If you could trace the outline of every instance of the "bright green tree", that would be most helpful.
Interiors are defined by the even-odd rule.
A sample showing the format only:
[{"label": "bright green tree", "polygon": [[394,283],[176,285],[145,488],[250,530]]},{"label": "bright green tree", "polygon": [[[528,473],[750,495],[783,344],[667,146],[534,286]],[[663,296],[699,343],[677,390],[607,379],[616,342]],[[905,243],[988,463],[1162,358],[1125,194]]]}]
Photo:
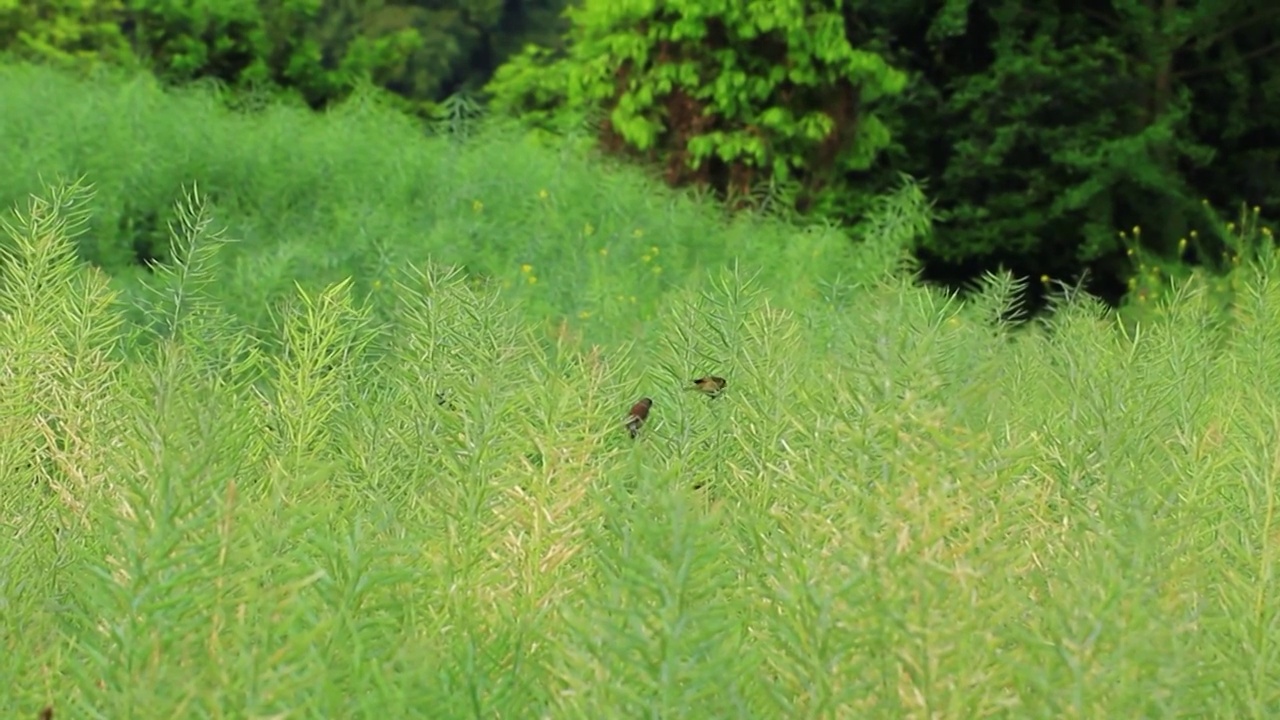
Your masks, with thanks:
[{"label": "bright green tree", "polygon": [[573,24],[566,56],[558,59],[532,48],[498,73],[488,87],[496,109],[513,113],[538,112],[544,122],[561,112],[580,117],[598,111],[604,114],[599,136],[608,149],[636,154],[659,165],[671,184],[700,184],[742,199],[766,184],[784,207],[831,213],[850,210],[857,202],[848,175],[869,170],[892,139],[877,108],[883,100],[904,92],[908,75],[890,65],[879,52],[854,45],[848,12],[856,3],[812,0],[733,2],[726,0],[588,0],[568,12]]},{"label": "bright green tree", "polygon": [[13,59],[36,60],[78,70],[88,70],[103,62],[128,66],[134,64],[134,57],[119,23],[126,0],[0,0],[0,52]]}]

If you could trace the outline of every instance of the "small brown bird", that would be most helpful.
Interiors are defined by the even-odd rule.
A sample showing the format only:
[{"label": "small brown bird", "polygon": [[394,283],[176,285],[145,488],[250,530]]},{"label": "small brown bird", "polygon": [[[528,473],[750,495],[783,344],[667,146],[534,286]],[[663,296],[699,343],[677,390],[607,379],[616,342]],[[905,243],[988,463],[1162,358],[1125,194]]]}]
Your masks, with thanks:
[{"label": "small brown bird", "polygon": [[724,377],[714,376],[705,376],[693,380],[693,389],[703,393],[709,396],[713,399],[717,397],[726,386],[727,382]]},{"label": "small brown bird", "polygon": [[632,438],[636,437],[640,428],[648,416],[652,403],[651,398],[645,397],[633,405],[630,411],[627,421],[626,426]]}]

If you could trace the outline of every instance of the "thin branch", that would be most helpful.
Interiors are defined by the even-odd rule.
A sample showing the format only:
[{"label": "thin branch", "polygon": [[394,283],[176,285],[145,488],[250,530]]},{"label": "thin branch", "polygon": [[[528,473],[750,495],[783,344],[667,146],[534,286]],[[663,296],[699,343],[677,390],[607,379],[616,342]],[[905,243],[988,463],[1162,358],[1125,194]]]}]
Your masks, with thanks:
[{"label": "thin branch", "polygon": [[1260,48],[1227,61],[1208,66],[1202,66],[1183,72],[1175,72],[1173,77],[1182,80],[1202,75],[1214,73],[1237,64],[1263,56],[1280,49],[1280,41],[1276,41],[1267,46]]},{"label": "thin branch", "polygon": [[1123,24],[1114,18],[1106,14],[1092,9],[1084,8],[1083,13],[1088,16],[1101,23],[1118,32],[1123,32],[1125,29]]},{"label": "thin branch", "polygon": [[1274,17],[1280,16],[1280,7],[1274,7],[1268,12],[1264,12],[1255,16],[1247,17],[1227,28],[1205,37],[1195,38],[1194,33],[1187,37],[1188,41],[1194,39],[1199,49],[1204,49],[1247,26],[1264,22]]}]

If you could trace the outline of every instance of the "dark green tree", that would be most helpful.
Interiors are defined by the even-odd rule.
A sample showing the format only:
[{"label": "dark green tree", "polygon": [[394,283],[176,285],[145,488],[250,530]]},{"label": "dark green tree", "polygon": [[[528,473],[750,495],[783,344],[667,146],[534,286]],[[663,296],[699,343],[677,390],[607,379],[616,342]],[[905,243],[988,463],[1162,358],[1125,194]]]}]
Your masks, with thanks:
[{"label": "dark green tree", "polygon": [[[891,3],[880,10],[901,41],[895,59],[914,71],[915,83],[896,115],[900,168],[930,179],[944,220],[922,250],[926,257],[979,268],[996,260],[1039,272],[1067,275],[1089,266],[1111,277],[1125,273],[1119,230],[1141,227],[1140,239],[1155,254],[1173,255],[1190,229],[1214,227],[1201,200],[1226,187],[1242,187],[1250,181],[1245,169],[1275,157],[1277,115],[1255,112],[1276,107],[1275,38],[1280,38],[1280,13],[1273,3],[1248,1],[1099,0],[1073,5],[1046,2],[948,0],[924,3]],[[1275,196],[1274,170],[1266,170],[1266,180],[1252,183],[1253,202]],[[1249,161],[1227,150],[1241,150],[1247,137],[1256,144]]]},{"label": "dark green tree", "polygon": [[388,6],[381,0],[226,0],[216,3],[192,3],[175,0],[126,0],[124,24],[137,53],[159,77],[169,82],[184,83],[199,79],[213,79],[231,88],[251,87],[281,89],[295,94],[316,108],[341,98],[363,80],[382,85],[423,42],[414,28],[370,29],[371,19]]},{"label": "dark green tree", "polygon": [[248,89],[290,93],[318,109],[342,98],[358,84],[371,84],[397,93],[409,108],[420,109],[459,90],[478,89],[505,58],[530,40],[551,42],[568,24],[561,14],[567,0],[227,0],[193,3],[183,0],[94,0],[38,2],[0,0],[0,50],[9,56],[87,69],[103,64],[149,69],[166,82],[177,84],[209,80],[234,92]]}]

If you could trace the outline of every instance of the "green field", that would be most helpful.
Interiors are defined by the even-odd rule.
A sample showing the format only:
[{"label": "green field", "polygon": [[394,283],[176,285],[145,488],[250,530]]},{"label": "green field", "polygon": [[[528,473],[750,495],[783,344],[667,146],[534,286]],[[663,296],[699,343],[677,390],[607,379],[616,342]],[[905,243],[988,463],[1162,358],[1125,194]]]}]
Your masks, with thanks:
[{"label": "green field", "polygon": [[[165,95],[147,82],[107,78],[88,84],[27,68],[0,68],[0,142],[6,151],[0,199],[15,204],[0,266],[0,716],[25,718],[52,704],[59,718],[1007,718],[1276,717],[1280,712],[1277,479],[1280,475],[1280,275],[1270,254],[1244,262],[1230,313],[1193,279],[1142,322],[1123,324],[1088,299],[1073,299],[1046,324],[1015,333],[993,322],[1013,290],[1004,277],[964,304],[898,274],[901,249],[924,224],[922,199],[910,184],[854,235],[756,218],[725,219],[709,204],[664,189],[638,172],[482,122],[466,135],[431,136],[366,102],[320,116],[281,108],[235,117],[201,94]],[[166,245],[170,224],[177,256],[154,273],[125,267],[139,237]],[[628,407],[643,395],[655,406],[636,441],[622,427]],[[694,376],[725,375],[729,389],[714,401],[685,389]]]}]

